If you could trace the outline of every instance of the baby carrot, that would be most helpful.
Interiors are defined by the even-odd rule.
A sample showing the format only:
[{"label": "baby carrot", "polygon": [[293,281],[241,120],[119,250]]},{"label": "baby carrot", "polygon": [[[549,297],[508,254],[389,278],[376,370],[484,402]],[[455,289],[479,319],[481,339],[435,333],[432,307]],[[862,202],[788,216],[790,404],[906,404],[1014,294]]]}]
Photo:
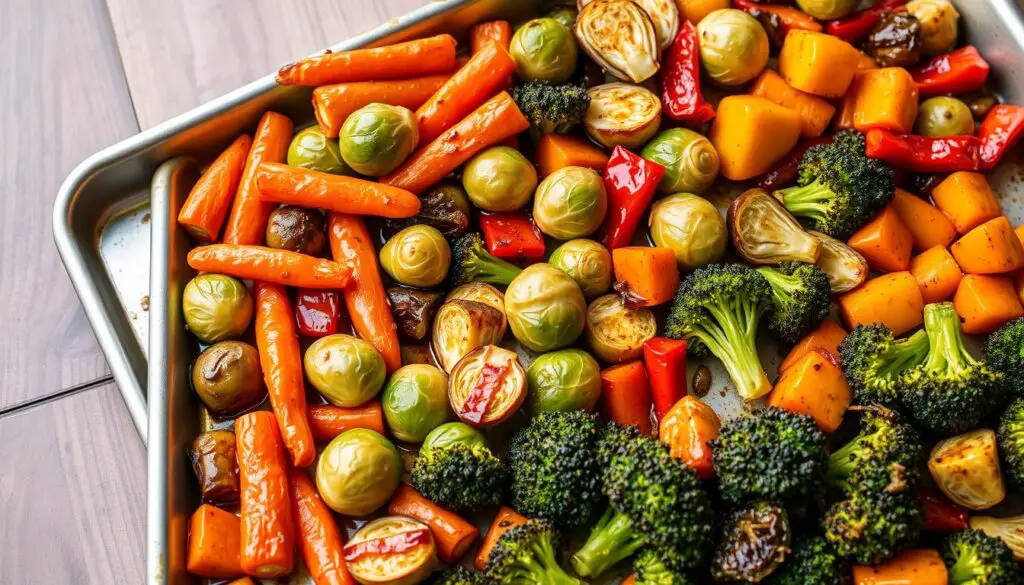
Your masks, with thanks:
[{"label": "baby carrot", "polygon": [[486,567],[491,551],[497,542],[503,534],[512,528],[526,523],[527,519],[509,507],[503,506],[500,507],[485,536],[477,555],[474,560],[474,566],[479,571],[484,571]]},{"label": "baby carrot", "polygon": [[264,201],[324,209],[330,211],[360,215],[372,215],[390,218],[407,218],[418,214],[421,205],[418,197],[406,190],[361,179],[300,168],[278,163],[260,164],[256,174],[256,182],[260,198]]},{"label": "baby carrot", "polygon": [[361,406],[348,408],[325,404],[310,405],[308,409],[308,419],[314,439],[319,442],[328,442],[346,430],[357,428],[364,428],[374,430],[381,434],[385,434],[382,407],[379,400],[373,400]]},{"label": "baby carrot", "polygon": [[311,288],[344,288],[351,280],[352,270],[346,265],[287,250],[250,245],[215,244],[195,248],[188,253],[188,264],[196,271],[222,273],[242,279],[255,280],[296,287]]},{"label": "baby carrot", "polygon": [[255,334],[262,368],[270,400],[280,429],[294,465],[302,467],[311,464],[315,456],[314,439],[308,420],[301,355],[291,307],[286,291],[281,286],[260,282],[256,286]]},{"label": "baby carrot", "polygon": [[240,557],[240,520],[233,514],[208,504],[203,504],[194,512],[189,521],[188,545],[186,567],[189,573],[197,576],[218,579],[231,578],[243,574]]},{"label": "baby carrot", "polygon": [[451,35],[443,34],[431,37],[380,47],[338,52],[330,52],[305,58],[281,68],[275,77],[278,83],[284,85],[318,86],[355,81],[365,81],[408,78],[444,72],[452,68],[455,61],[456,41]]},{"label": "baby carrot", "polygon": [[241,180],[244,167],[253,139],[247,134],[242,134],[225,150],[224,150],[206,170],[193,187],[179,213],[177,221],[194,238],[202,242],[214,242],[219,234]]},{"label": "baby carrot", "polygon": [[318,87],[313,92],[312,98],[315,116],[326,136],[333,138],[338,136],[342,125],[351,113],[371,103],[381,103],[415,110],[424,104],[451,76],[447,73],[403,80],[367,81],[343,83]]},{"label": "baby carrot", "polygon": [[406,484],[400,484],[387,507],[388,515],[399,515],[414,518],[428,525],[433,533],[440,559],[447,564],[457,564],[479,535],[479,529],[453,512],[442,507],[419,494],[415,489]]},{"label": "baby carrot", "polygon": [[273,206],[261,200],[255,182],[255,176],[257,168],[261,162],[285,162],[294,127],[290,119],[280,113],[266,112],[261,119],[254,137],[228,219],[223,238],[224,242],[230,244],[257,245],[264,243],[266,225]]},{"label": "baby carrot", "polygon": [[482,50],[491,41],[497,42],[504,49],[508,50],[510,46],[512,35],[512,29],[510,23],[504,20],[496,20],[477,24],[470,29],[470,37],[471,53],[475,54]]},{"label": "baby carrot", "polygon": [[343,556],[344,536],[334,519],[332,512],[322,500],[315,485],[304,470],[292,468],[288,473],[289,486],[292,500],[292,510],[295,521],[299,543],[299,552],[316,585],[357,585],[348,571]]}]

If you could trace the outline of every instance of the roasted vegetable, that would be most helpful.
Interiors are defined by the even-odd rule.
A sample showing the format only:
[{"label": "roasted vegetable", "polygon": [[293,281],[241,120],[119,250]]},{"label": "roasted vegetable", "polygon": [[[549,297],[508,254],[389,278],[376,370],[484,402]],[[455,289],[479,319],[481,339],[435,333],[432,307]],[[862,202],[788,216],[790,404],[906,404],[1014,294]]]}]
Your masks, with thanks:
[{"label": "roasted vegetable", "polygon": [[591,298],[604,293],[611,287],[613,276],[612,258],[607,248],[601,244],[592,240],[584,239],[575,239],[564,243],[554,250],[549,258],[548,263],[569,275],[578,285],[586,297]]},{"label": "roasted vegetable", "polygon": [[509,212],[518,210],[526,204],[532,195],[538,181],[536,171],[533,166],[518,150],[505,146],[497,146],[483,151],[468,162],[463,171],[462,180],[466,193],[475,206],[481,210],[493,212]]},{"label": "roasted vegetable", "polygon": [[268,221],[265,236],[268,247],[290,250],[312,256],[318,256],[327,244],[326,220],[322,213],[300,207],[286,205],[278,208],[272,212]]},{"label": "roasted vegetable", "polygon": [[288,165],[332,174],[347,175],[353,174],[352,170],[347,166],[341,156],[337,141],[327,137],[319,125],[315,125],[304,129],[295,134],[289,146],[286,161]]},{"label": "roasted vegetable", "polygon": [[600,367],[596,360],[587,352],[577,349],[564,349],[541,355],[531,363],[527,370],[528,385],[527,404],[531,413],[584,410],[588,411],[593,410],[600,396],[601,388]]},{"label": "roasted vegetable", "polygon": [[678,193],[659,200],[651,208],[649,220],[650,235],[656,246],[672,249],[680,269],[690,270],[719,261],[724,254],[728,241],[728,230],[719,210],[706,199],[687,193]]},{"label": "roasted vegetable", "polygon": [[309,381],[328,401],[337,406],[346,407],[360,406],[377,395],[383,386],[386,376],[386,367],[382,357],[372,344],[359,338],[342,334],[336,334],[317,339],[306,351],[304,357],[304,370]]},{"label": "roasted vegetable", "polygon": [[359,174],[380,178],[398,168],[413,151],[419,141],[419,130],[415,114],[407,108],[379,103],[372,103],[357,110],[348,116],[341,128],[338,140],[340,153],[346,164]]},{"label": "roasted vegetable", "polygon": [[[650,548],[641,550],[634,558],[633,565],[633,585],[691,585],[695,582],[686,573],[669,569],[661,560],[658,553]],[[628,579],[622,582],[629,583]]]},{"label": "roasted vegetable", "polygon": [[340,514],[356,517],[366,516],[375,511],[386,503],[399,484],[403,470],[402,460],[397,450],[391,442],[377,432],[367,429],[355,429],[346,431],[334,439],[325,447],[318,460],[316,471],[316,482],[318,490],[327,505]]},{"label": "roasted vegetable", "polygon": [[263,375],[258,352],[254,347],[246,343],[237,341],[224,341],[210,346],[199,355],[192,367],[192,384],[199,397],[209,410],[216,415],[229,415],[241,413],[260,402],[265,394],[263,382]]},{"label": "roasted vegetable", "polygon": [[447,301],[442,305],[434,319],[432,338],[434,351],[440,364],[444,370],[450,373],[455,366],[463,357],[476,348],[497,343],[501,340],[501,335],[505,320],[502,313],[492,307],[479,302],[457,299]]},{"label": "roasted vegetable", "polygon": [[862,255],[844,243],[820,232],[811,231],[807,232],[820,243],[817,265],[827,274],[832,293],[841,293],[850,291],[858,287],[866,281],[869,273],[867,262]]},{"label": "roasted vegetable", "polygon": [[443,294],[401,287],[391,287],[386,291],[393,315],[401,332],[413,340],[422,340],[431,329],[434,317],[441,305],[444,298]]},{"label": "roasted vegetable", "polygon": [[773,308],[769,314],[768,323],[769,329],[780,339],[788,343],[796,343],[815,328],[829,314],[830,290],[828,278],[822,270],[813,264],[804,264],[793,262],[784,262],[778,268],[762,267],[757,269],[768,282],[772,288]]},{"label": "roasted vegetable", "polygon": [[999,538],[1012,550],[1014,556],[1018,562],[1024,561],[1024,516],[1017,516],[1002,518],[998,518],[982,516],[970,516],[970,527],[975,530],[979,530],[992,537]]},{"label": "roasted vegetable", "polygon": [[422,452],[448,447],[457,444],[462,444],[472,447],[487,447],[487,440],[480,431],[462,422],[449,422],[438,426],[428,433],[420,448]]},{"label": "roasted vegetable", "polygon": [[525,585],[537,583],[552,585],[583,585],[582,581],[569,575],[559,566],[557,551],[559,539],[551,523],[540,520],[530,520],[525,523],[511,528],[504,532],[493,547],[487,560],[485,574],[491,582],[501,585]]},{"label": "roasted vegetable", "polygon": [[438,285],[446,278],[451,261],[451,250],[445,237],[436,229],[426,225],[414,225],[400,231],[385,243],[380,252],[381,267],[394,280],[404,285],[426,288]]},{"label": "roasted vegetable", "polygon": [[649,141],[658,130],[661,122],[662,103],[655,94],[643,87],[626,83],[616,82],[596,86],[587,90],[590,102],[583,120],[586,131],[591,138],[610,150],[619,145],[629,149],[637,149]]},{"label": "roasted vegetable", "polygon": [[729,231],[734,249],[749,264],[775,264],[788,261],[812,263],[817,261],[820,255],[821,244],[800,225],[781,204],[762,189],[751,189],[738,196],[730,206],[728,214]]},{"label": "roasted vegetable", "polygon": [[917,64],[920,59],[923,46],[922,29],[920,21],[910,13],[894,11],[883,16],[881,21],[871,30],[865,42],[865,48],[868,55],[881,67],[911,67]]},{"label": "roasted vegetable", "polygon": [[1004,464],[1004,472],[1008,479],[1018,487],[1024,487],[1024,398],[1019,398],[1009,405],[1001,417],[997,433],[998,448]]},{"label": "roasted vegetable", "polygon": [[915,492],[901,488],[904,484],[898,474],[894,479],[893,485],[899,487],[898,491],[883,490],[879,492],[857,491],[850,497],[832,506],[826,514],[823,523],[828,541],[842,558],[864,565],[877,565],[898,555],[916,542],[920,534],[924,515]]},{"label": "roasted vegetable", "polygon": [[921,330],[904,339],[896,339],[889,328],[881,324],[859,325],[840,343],[839,351],[842,367],[854,395],[854,403],[861,405],[877,405],[894,406],[899,404],[901,397],[899,392],[900,380],[907,371],[923,362],[928,351],[929,344],[927,334]]},{"label": "roasted vegetable", "polygon": [[571,31],[557,20],[550,18],[537,18],[526,23],[518,29],[512,39],[509,51],[517,66],[517,73],[520,78],[527,81],[541,81],[554,84],[564,83],[571,77],[577,67],[578,47]]},{"label": "roasted vegetable", "polygon": [[991,369],[1002,374],[1004,387],[1007,393],[1016,397],[1024,397],[1024,318],[1018,318],[1001,327],[991,334],[986,342],[985,354],[987,363]]},{"label": "roasted vegetable", "polygon": [[583,331],[587,312],[586,302],[580,289],[574,280],[563,272],[547,264],[535,264],[526,269],[510,283],[505,295],[505,308],[508,321],[513,334],[525,347],[538,352],[550,351],[571,345]]},{"label": "roasted vegetable", "polygon": [[973,116],[967,104],[957,98],[946,96],[928,98],[919,105],[918,112],[914,127],[914,133],[924,136],[933,137],[946,137],[968,135],[973,135],[975,128]]},{"label": "roasted vegetable", "polygon": [[767,501],[761,500],[733,510],[727,514],[720,528],[720,533],[711,565],[712,576],[719,582],[761,582],[782,564],[790,550],[790,530],[788,514],[784,508]]},{"label": "roasted vegetable", "polygon": [[488,585],[487,578],[482,574],[462,566],[457,566],[443,570],[438,574],[428,583],[431,585]]},{"label": "roasted vegetable", "polygon": [[927,55],[939,55],[947,52],[957,45],[960,14],[950,0],[912,0],[906,4],[906,11],[920,22],[921,30],[922,52]]},{"label": "roasted vegetable", "polygon": [[762,582],[766,585],[804,585],[817,584],[844,585],[849,582],[849,570],[845,561],[839,557],[825,538],[821,536],[804,536],[795,540],[791,554],[780,567]]},{"label": "roasted vegetable", "polygon": [[469,226],[470,221],[469,217],[470,207],[467,196],[462,187],[454,183],[441,183],[420,196],[421,205],[420,212],[413,217],[404,219],[387,219],[386,225],[389,237],[409,226],[422,224],[435,228],[448,238],[454,238],[465,234]]},{"label": "roasted vegetable", "polygon": [[459,300],[475,301],[486,305],[500,312],[502,317],[499,338],[503,337],[507,326],[507,322],[505,318],[504,299],[504,294],[492,285],[482,282],[471,282],[456,287],[450,291],[445,299],[446,301]]},{"label": "roasted vegetable", "polygon": [[472,351],[460,360],[451,371],[448,390],[450,403],[456,414],[462,421],[480,428],[492,427],[506,420],[520,408],[525,399],[527,391],[526,373],[514,352],[492,345],[486,345]]},{"label": "roasted vegetable", "polygon": [[416,490],[432,501],[446,507],[456,509],[476,509],[500,502],[507,481],[505,467],[501,460],[495,457],[487,446],[475,438],[463,439],[448,443],[439,438],[425,442],[413,465],[411,472],[411,483]]},{"label": "roasted vegetable", "polygon": [[629,308],[616,294],[608,294],[595,299],[587,308],[585,336],[590,347],[597,356],[606,362],[618,363],[637,358],[642,354],[644,342],[656,335],[657,325],[653,314],[646,308]]},{"label": "roasted vegetable", "polygon": [[928,467],[935,482],[945,495],[953,502],[972,510],[986,510],[1002,502],[1006,495],[1000,467],[996,436],[994,432],[988,429],[980,429],[941,441],[933,448],[928,463]]},{"label": "roasted vegetable", "polygon": [[710,188],[718,176],[720,163],[718,154],[711,142],[703,134],[684,128],[674,128],[658,133],[641,151],[642,157],[665,167],[665,173],[658,186],[659,192],[664,194],[685,193],[702,194]]},{"label": "roasted vegetable", "polygon": [[949,585],[1008,585],[1020,583],[1024,576],[1015,561],[1013,553],[1009,547],[997,537],[990,536],[980,530],[967,530],[949,536],[943,548],[943,559],[947,567],[949,576]]},{"label": "roasted vegetable", "polygon": [[343,548],[347,572],[362,585],[414,585],[426,579],[432,571],[436,562],[436,546],[429,527],[418,520],[403,516],[388,516],[370,521],[359,528]]},{"label": "roasted vegetable", "polygon": [[464,235],[455,242],[452,248],[452,276],[453,284],[460,285],[475,281],[498,285],[507,285],[520,273],[521,269],[509,263],[495,257],[486,250],[483,240],[479,233],[473,232]]},{"label": "roasted vegetable", "polygon": [[819,20],[830,20],[839,19],[848,16],[858,8],[859,0],[797,0],[797,5],[806,13],[812,17]]},{"label": "roasted vegetable", "polygon": [[599,228],[604,221],[608,206],[606,189],[600,175],[593,170],[585,167],[567,166],[559,169],[546,177],[539,185],[534,195],[533,218],[543,233],[558,239],[566,240],[588,236]]},{"label": "roasted vegetable", "polygon": [[728,8],[715,11],[709,14],[698,23],[697,28],[701,61],[704,71],[716,82],[725,86],[739,86],[757,77],[762,71],[767,63],[770,49],[768,36],[761,24],[750,14],[741,10]]},{"label": "roasted vegetable", "polygon": [[187,327],[197,338],[206,343],[213,343],[241,335],[249,326],[253,313],[253,299],[248,289],[240,280],[224,275],[206,273],[198,275],[187,284],[182,294],[182,310]]},{"label": "roasted vegetable", "polygon": [[909,485],[898,490],[892,479],[899,477],[902,482],[917,482],[918,475],[917,470],[921,462],[922,442],[917,432],[909,425],[902,422],[894,411],[879,407],[875,407],[866,411],[861,421],[861,430],[857,436],[830,455],[825,474],[825,485],[847,497],[864,492],[909,491]]},{"label": "roasted vegetable", "polygon": [[576,22],[576,35],[582,49],[601,67],[616,78],[638,84],[654,76],[659,68],[659,45],[656,30],[646,11],[631,0],[595,0],[582,7]]},{"label": "roasted vegetable", "polygon": [[530,134],[536,144],[545,134],[568,134],[583,121],[591,102],[591,98],[585,88],[573,83],[554,85],[539,81],[533,81],[511,88],[511,94],[518,107],[530,122]]},{"label": "roasted vegetable", "polygon": [[448,376],[433,365],[414,364],[402,367],[393,373],[382,393],[381,403],[384,415],[391,433],[397,440],[416,443],[422,442],[430,431],[448,420],[451,416],[447,392]]},{"label": "roasted vegetable", "polygon": [[220,504],[230,504],[238,501],[240,490],[239,470],[235,450],[236,439],[234,432],[227,430],[215,430],[199,434],[193,442],[189,453],[193,469],[199,484],[201,498],[205,501]]}]

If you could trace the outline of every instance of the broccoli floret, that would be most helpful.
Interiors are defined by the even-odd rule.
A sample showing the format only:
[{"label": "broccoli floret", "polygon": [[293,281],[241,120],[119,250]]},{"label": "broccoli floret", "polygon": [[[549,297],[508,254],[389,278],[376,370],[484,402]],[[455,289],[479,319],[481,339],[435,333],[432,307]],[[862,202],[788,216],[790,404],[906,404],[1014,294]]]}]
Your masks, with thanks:
[{"label": "broccoli floret", "polygon": [[923,520],[923,512],[913,486],[899,477],[898,471],[894,468],[892,490],[875,491],[867,489],[854,492],[851,497],[832,506],[826,515],[823,523],[828,540],[840,556],[861,564],[876,565],[889,559],[903,551],[917,540],[921,532]]},{"label": "broccoli floret", "polygon": [[794,544],[793,551],[780,568],[763,581],[764,585],[844,585],[849,582],[849,570],[847,564],[835,551],[822,535],[799,538]]},{"label": "broccoli floret", "polygon": [[900,379],[903,373],[923,362],[928,350],[928,336],[923,330],[903,339],[896,339],[889,328],[881,324],[859,325],[840,343],[839,352],[843,371],[854,395],[853,403],[861,405],[882,405],[892,407],[899,404]]},{"label": "broccoli floret", "polygon": [[794,262],[785,262],[777,268],[769,267],[761,267],[757,269],[766,279],[771,286],[773,297],[773,307],[768,319],[769,330],[782,340],[789,343],[796,343],[818,325],[829,313],[829,307],[831,290],[827,275],[817,265]]},{"label": "broccoli floret", "polygon": [[716,581],[730,583],[736,582],[757,583],[775,571],[784,560],[790,549],[790,535],[789,519],[785,509],[778,505],[767,501],[758,501],[730,512],[725,518],[721,528],[721,533],[711,565],[711,573]]},{"label": "broccoli floret", "polygon": [[500,537],[488,557],[485,574],[491,580],[502,585],[584,585],[582,581],[567,574],[558,563],[557,556],[558,536],[550,522],[539,520],[529,520],[524,524],[511,528]]},{"label": "broccoli floret", "polygon": [[997,434],[997,441],[999,450],[1004,462],[1003,471],[1010,480],[1019,487],[1024,488],[1024,398],[1019,398],[1008,407],[1001,418]]},{"label": "broccoli floret", "polygon": [[574,84],[552,85],[538,81],[531,81],[511,89],[511,95],[522,113],[530,122],[530,134],[535,143],[545,135],[553,133],[567,134],[582,121],[591,101],[585,87]]},{"label": "broccoli floret", "polygon": [[601,497],[597,454],[598,426],[595,416],[581,411],[565,412],[546,412],[538,414],[529,425],[517,433],[510,441],[507,460],[511,481],[512,506],[526,516],[551,520],[561,528],[571,528],[590,523]]},{"label": "broccoli floret", "polygon": [[460,510],[467,509],[476,509],[500,503],[506,481],[506,466],[484,446],[457,443],[451,445],[430,449],[418,455],[411,471],[411,481],[414,488],[430,500],[446,507]]},{"label": "broccoli floret", "polygon": [[668,448],[658,440],[640,434],[636,427],[610,423],[598,441],[598,461],[601,472],[602,490],[609,500],[610,507],[592,530],[586,543],[572,556],[572,563],[578,574],[587,577],[597,577],[607,569],[646,546],[655,551],[664,565],[672,571],[683,571],[699,564],[704,560],[711,537],[713,518],[710,499],[703,489],[694,471],[670,455]]},{"label": "broccoli floret", "polygon": [[489,580],[481,574],[461,566],[451,568],[447,569],[437,574],[430,583],[432,585],[487,585]]},{"label": "broccoli floret", "polygon": [[948,570],[949,585],[1008,585],[1021,583],[1024,577],[1016,563],[1011,549],[1001,540],[976,530],[967,530],[951,535],[947,540],[943,549],[943,558]]},{"label": "broccoli floret", "polygon": [[634,559],[633,567],[634,575],[634,585],[693,585],[697,582],[693,580],[686,574],[674,571],[666,567],[653,549],[643,549]]},{"label": "broccoli floret", "polygon": [[725,500],[736,503],[759,499],[772,499],[795,503],[818,495],[826,462],[825,437],[811,417],[775,407],[766,407],[751,414],[734,419],[723,426],[718,437],[710,442],[714,468],[719,480],[720,491]]},{"label": "broccoli floret", "polygon": [[756,270],[741,264],[718,264],[696,269],[690,273],[681,285],[671,308],[665,327],[665,336],[676,339],[686,339],[689,343],[690,351],[699,356],[709,351],[721,361],[742,397],[749,400],[762,396],[772,389],[757,352],[756,337],[760,317],[770,308],[772,296],[771,288],[765,278]]},{"label": "broccoli floret", "polygon": [[1004,387],[1007,394],[1017,397],[1024,397],[1024,316],[1008,323],[997,330],[989,336],[986,345],[986,360],[990,368],[1002,374]]},{"label": "broccoli floret", "polygon": [[844,241],[892,201],[894,196],[893,169],[883,162],[866,157],[864,135],[855,131],[837,133],[831,143],[813,147],[804,154],[800,164],[797,186],[779,191],[784,206],[795,216],[806,219],[813,229]]},{"label": "broccoli floret", "polygon": [[880,408],[867,411],[861,422],[861,432],[851,441],[833,453],[829,459],[825,476],[826,484],[848,496],[857,491],[870,490],[875,492],[891,489],[893,480],[916,483],[918,466],[921,458],[922,447],[919,435],[911,426],[900,422],[895,412]]},{"label": "broccoli floret", "polygon": [[989,369],[987,365],[973,358],[964,345],[960,320],[951,302],[928,304],[924,309],[924,324],[930,346],[928,354],[923,363],[905,373],[901,381],[905,387],[901,393],[905,409],[921,427],[933,433],[944,435],[953,435],[974,428],[1001,403],[1002,395],[1002,375]]},{"label": "broccoli floret", "polygon": [[472,232],[464,235],[454,242],[452,254],[452,284],[456,286],[470,282],[478,281],[498,285],[507,285],[520,273],[521,269],[509,263],[494,256],[487,251],[482,236],[478,233]]}]

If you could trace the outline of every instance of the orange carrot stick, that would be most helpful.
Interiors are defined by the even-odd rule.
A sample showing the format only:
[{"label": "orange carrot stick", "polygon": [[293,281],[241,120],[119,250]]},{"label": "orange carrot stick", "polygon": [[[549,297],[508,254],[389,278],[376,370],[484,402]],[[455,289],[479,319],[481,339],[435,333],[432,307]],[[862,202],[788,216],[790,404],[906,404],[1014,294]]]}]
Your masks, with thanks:
[{"label": "orange carrot stick", "polygon": [[372,215],[390,218],[407,218],[418,214],[421,205],[418,197],[406,190],[361,179],[300,168],[278,163],[260,164],[256,174],[256,183],[261,199],[265,201],[324,209],[330,211],[360,215]]},{"label": "orange carrot stick", "polygon": [[381,434],[385,434],[382,407],[379,400],[374,400],[362,406],[347,408],[326,404],[310,405],[308,409],[308,419],[314,439],[319,442],[328,442],[346,430],[361,428],[374,430]]},{"label": "orange carrot stick", "polygon": [[286,470],[288,465],[277,423],[272,413],[257,411],[240,416],[235,422],[236,448],[241,482],[240,505],[241,529],[241,565],[246,574],[265,579],[286,575],[292,572],[294,565],[295,533]]},{"label": "orange carrot stick", "polygon": [[194,238],[203,242],[213,242],[219,234],[241,180],[247,156],[252,144],[252,138],[244,133],[236,139],[206,170],[193,187],[179,213],[177,221]]},{"label": "orange carrot stick", "polygon": [[315,116],[326,136],[333,138],[338,136],[342,125],[351,113],[371,103],[381,103],[396,106],[400,106],[413,110],[423,105],[451,76],[447,73],[442,74],[403,80],[351,82],[318,87],[313,92],[312,98]]},{"label": "orange carrot stick", "polygon": [[322,500],[316,487],[305,471],[293,468],[288,473],[289,486],[292,499],[292,510],[299,542],[299,552],[316,585],[355,585],[356,583],[348,571],[343,556],[344,536],[334,519],[332,512]]},{"label": "orange carrot stick", "polygon": [[428,144],[483,103],[497,91],[506,87],[509,76],[516,70],[516,64],[507,51],[496,43],[489,43],[478,52],[474,52],[472,58],[457,72],[423,105],[416,112],[420,135],[420,144]]},{"label": "orange carrot stick", "polygon": [[196,271],[222,273],[241,279],[256,280],[289,286],[308,288],[342,288],[348,285],[353,271],[346,265],[287,250],[251,245],[214,244],[195,248],[188,253],[188,264]]},{"label": "orange carrot stick", "polygon": [[270,401],[280,429],[294,465],[302,467],[311,464],[315,456],[314,438],[308,422],[301,354],[295,328],[295,321],[287,294],[283,287],[259,281],[256,285],[256,300],[255,331],[258,350]]},{"label": "orange carrot stick", "polygon": [[416,152],[391,174],[381,179],[381,183],[409,190],[418,194],[438,182],[459,166],[481,151],[529,128],[529,122],[523,115],[507,92],[502,92],[489,100],[431,142]]},{"label": "orange carrot stick", "polygon": [[260,162],[285,162],[294,127],[290,119],[283,115],[273,112],[266,112],[261,119],[253,140],[232,206],[222,240],[229,244],[258,245],[264,242],[266,226],[273,206],[261,200],[255,182],[255,174]]},{"label": "orange carrot stick", "polygon": [[440,506],[419,494],[415,489],[406,484],[401,484],[394,494],[388,505],[388,514],[406,516],[419,520],[430,527],[441,560],[450,565],[458,563],[480,534],[476,527],[453,512]]},{"label": "orange carrot stick", "polygon": [[240,557],[241,531],[239,518],[229,512],[208,504],[202,504],[190,517],[186,566],[189,573],[197,576],[218,579],[232,578],[243,574]]},{"label": "orange carrot stick", "polygon": [[620,424],[637,426],[643,435],[650,435],[652,428],[651,419],[652,397],[646,370],[640,360],[618,365],[601,371],[602,388],[601,393],[601,401],[607,418]]},{"label": "orange carrot stick", "polygon": [[509,507],[503,506],[500,507],[485,536],[477,555],[474,560],[474,566],[479,571],[484,571],[486,567],[489,556],[495,545],[502,535],[511,528],[527,523],[527,519]]},{"label": "orange carrot stick", "polygon": [[512,29],[510,23],[504,20],[496,20],[477,24],[470,29],[470,37],[471,53],[475,54],[481,51],[486,45],[492,41],[497,42],[503,49],[508,50],[510,46],[512,35]]},{"label": "orange carrot stick", "polygon": [[280,85],[293,85],[318,86],[347,82],[410,78],[449,71],[455,62],[456,40],[447,33],[435,36],[382,47],[339,52],[330,52],[305,58],[285,66],[278,71],[276,79]]},{"label": "orange carrot stick", "polygon": [[228,585],[258,585],[249,577],[245,577],[238,579],[227,584]]},{"label": "orange carrot stick", "polygon": [[371,343],[382,354],[389,374],[401,367],[401,350],[396,326],[380,274],[377,256],[372,239],[362,219],[344,214],[332,213],[329,217],[329,240],[333,258],[338,262],[344,262],[353,269],[353,282],[342,292],[351,321],[357,334]]}]

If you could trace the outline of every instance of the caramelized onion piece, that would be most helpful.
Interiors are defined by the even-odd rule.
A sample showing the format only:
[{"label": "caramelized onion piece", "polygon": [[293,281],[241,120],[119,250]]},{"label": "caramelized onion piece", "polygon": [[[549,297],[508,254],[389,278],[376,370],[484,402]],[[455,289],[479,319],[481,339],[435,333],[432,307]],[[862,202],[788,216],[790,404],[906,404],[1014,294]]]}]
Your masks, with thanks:
[{"label": "caramelized onion piece", "polygon": [[793,216],[775,199],[762,189],[752,189],[743,193],[733,201],[728,212],[728,223],[733,245],[739,255],[750,264],[764,265],[777,264],[784,261],[795,261],[814,264],[818,258],[821,245],[815,238],[806,232]]},{"label": "caramelized onion piece", "polygon": [[828,276],[832,293],[839,293],[847,292],[859,286],[867,279],[869,270],[866,260],[862,255],[841,241],[819,232],[811,231],[809,233],[821,243],[817,264]]},{"label": "caramelized onion piece", "polygon": [[658,42],[653,23],[645,10],[631,0],[594,0],[583,8],[577,19],[576,35],[581,47],[592,59],[610,74],[625,81],[640,83],[654,76],[660,68]]}]

